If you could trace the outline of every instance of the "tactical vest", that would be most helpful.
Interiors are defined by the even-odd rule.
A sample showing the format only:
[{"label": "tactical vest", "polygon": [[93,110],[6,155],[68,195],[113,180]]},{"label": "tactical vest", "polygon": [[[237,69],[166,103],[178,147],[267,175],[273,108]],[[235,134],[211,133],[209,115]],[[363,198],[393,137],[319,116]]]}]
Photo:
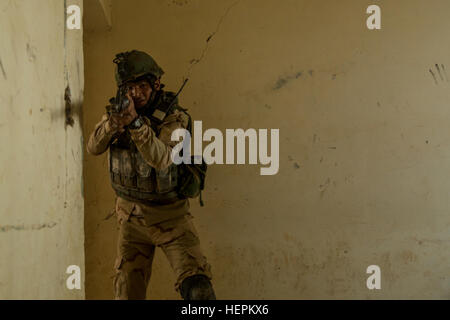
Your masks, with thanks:
[{"label": "tactical vest", "polygon": [[[171,203],[180,199],[176,190],[178,182],[178,166],[174,164],[163,170],[157,170],[149,165],[144,159],[131,138],[130,134],[127,129],[110,145],[109,160],[109,167],[111,182],[113,188],[118,196],[122,197],[129,200],[152,204],[162,204]],[[153,130],[158,133],[156,126],[152,120],[151,125]],[[160,99],[161,103],[166,101]]]}]

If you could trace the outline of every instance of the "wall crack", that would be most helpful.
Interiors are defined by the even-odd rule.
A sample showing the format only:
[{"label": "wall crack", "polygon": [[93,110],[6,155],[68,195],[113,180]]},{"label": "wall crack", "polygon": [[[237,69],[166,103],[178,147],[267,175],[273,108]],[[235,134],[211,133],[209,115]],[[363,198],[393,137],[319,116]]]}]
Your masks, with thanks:
[{"label": "wall crack", "polygon": [[190,77],[191,72],[194,66],[198,64],[203,60],[206,55],[207,51],[208,51],[210,42],[213,38],[218,32],[224,20],[234,6],[235,6],[242,0],[237,0],[239,1],[236,1],[228,7],[223,15],[221,16],[214,32],[211,33],[206,40],[206,43],[203,49],[199,58],[195,58],[190,60],[190,65],[186,75],[183,80]]}]

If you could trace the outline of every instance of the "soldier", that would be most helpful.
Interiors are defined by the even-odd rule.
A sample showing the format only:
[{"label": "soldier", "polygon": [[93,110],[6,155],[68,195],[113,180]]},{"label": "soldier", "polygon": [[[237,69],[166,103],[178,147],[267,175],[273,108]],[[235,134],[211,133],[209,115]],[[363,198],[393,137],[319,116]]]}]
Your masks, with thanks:
[{"label": "soldier", "polygon": [[118,54],[114,60],[116,64],[116,81],[120,92],[124,92],[130,106],[119,112],[107,112],[96,126],[88,141],[87,149],[91,155],[100,155],[109,149],[109,168],[112,186],[117,196],[115,209],[120,227],[118,242],[118,249],[115,267],[114,289],[116,299],[145,299],[147,285],[150,279],[152,262],[156,246],[160,247],[168,258],[177,278],[175,288],[185,300],[207,300],[216,298],[212,287],[210,266],[201,251],[198,235],[191,220],[188,199],[177,192],[179,181],[179,167],[172,162],[171,153],[173,148],[178,142],[171,141],[172,131],[179,128],[187,128],[191,117],[178,105],[175,93],[164,91],[160,79],[164,72],[148,54],[134,50]]}]

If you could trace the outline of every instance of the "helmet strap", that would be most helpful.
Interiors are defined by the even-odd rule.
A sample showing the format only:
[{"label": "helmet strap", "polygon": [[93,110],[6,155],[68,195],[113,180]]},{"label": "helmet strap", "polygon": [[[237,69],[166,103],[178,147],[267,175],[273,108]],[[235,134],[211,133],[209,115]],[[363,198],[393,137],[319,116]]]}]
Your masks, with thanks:
[{"label": "helmet strap", "polygon": [[148,105],[152,105],[156,97],[157,93],[157,91],[156,90],[152,90],[149,100]]}]

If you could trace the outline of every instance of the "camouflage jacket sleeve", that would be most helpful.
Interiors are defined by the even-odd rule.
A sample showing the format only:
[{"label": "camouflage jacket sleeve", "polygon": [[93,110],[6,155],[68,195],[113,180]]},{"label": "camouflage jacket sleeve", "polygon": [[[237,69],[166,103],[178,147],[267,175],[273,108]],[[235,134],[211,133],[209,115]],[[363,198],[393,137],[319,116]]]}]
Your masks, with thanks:
[{"label": "camouflage jacket sleeve", "polygon": [[97,123],[93,132],[90,136],[88,141],[87,148],[88,153],[95,155],[99,155],[105,152],[108,148],[111,141],[116,133],[118,129],[112,126],[109,120],[109,116],[105,113],[99,123]]},{"label": "camouflage jacket sleeve", "polygon": [[142,156],[148,164],[158,170],[163,170],[172,164],[172,157],[171,159],[172,148],[180,142],[176,141],[171,141],[171,136],[173,131],[180,128],[187,128],[189,119],[187,114],[176,109],[175,112],[167,116],[161,124],[157,127],[159,134],[157,135],[150,125],[150,121],[148,118],[144,118],[146,122],[138,129],[130,130],[132,140],[133,140]]}]

